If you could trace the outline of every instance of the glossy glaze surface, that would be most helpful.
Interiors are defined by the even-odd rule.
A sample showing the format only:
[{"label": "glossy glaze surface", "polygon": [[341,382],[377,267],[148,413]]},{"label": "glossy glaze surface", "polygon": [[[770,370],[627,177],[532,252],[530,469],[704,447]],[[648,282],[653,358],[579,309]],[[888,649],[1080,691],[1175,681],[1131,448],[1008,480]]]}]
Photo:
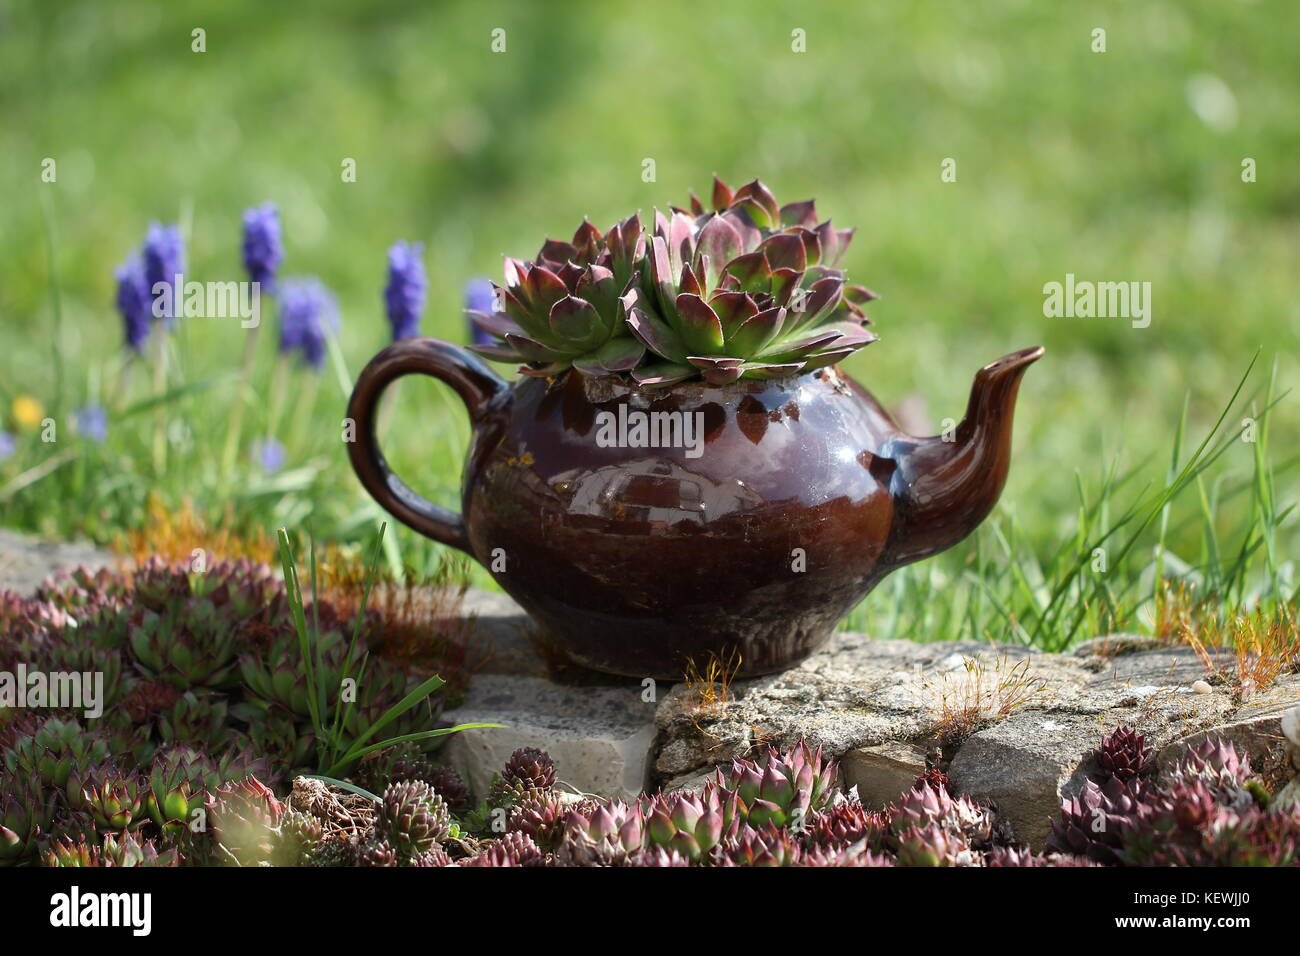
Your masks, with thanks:
[{"label": "glossy glaze surface", "polygon": [[[575,660],[593,668],[636,677],[680,678],[690,657],[703,669],[710,655],[741,654],[743,676],[788,668],[817,648],[846,613],[889,571],[949,547],[975,527],[995,504],[1009,465],[1012,408],[1022,372],[1043,350],[1027,349],[986,366],[977,376],[966,418],[949,440],[905,436],[869,394],[834,368],[776,382],[740,382],[719,388],[695,382],[656,392],[572,372],[555,383],[528,377],[510,386],[474,355],[432,338],[398,341],[377,356],[360,376],[349,410],[359,432],[349,451],[358,476],[380,504],[416,530],[473,555]],[[462,517],[425,501],[392,474],[377,447],[372,428],[377,396],[390,381],[415,371],[447,381],[465,401],[475,432],[464,472]],[[621,408],[678,425],[686,414],[702,424],[703,436],[693,447],[602,447]]]}]

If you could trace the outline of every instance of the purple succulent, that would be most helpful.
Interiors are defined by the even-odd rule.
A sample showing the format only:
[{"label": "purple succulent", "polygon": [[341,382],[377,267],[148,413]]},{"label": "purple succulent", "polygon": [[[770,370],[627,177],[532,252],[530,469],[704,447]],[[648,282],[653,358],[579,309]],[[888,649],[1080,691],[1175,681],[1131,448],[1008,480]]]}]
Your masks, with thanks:
[{"label": "purple succulent", "polygon": [[[470,313],[479,313],[490,314],[495,308],[495,293],[493,285],[488,279],[479,277],[471,280],[466,284],[464,292],[465,300],[465,309]],[[495,341],[495,336],[471,321],[468,323],[472,345],[489,345]]]},{"label": "purple succulent", "polygon": [[145,283],[148,294],[153,297],[159,282],[171,286],[171,308],[165,311],[163,316],[169,329],[174,326],[176,313],[176,302],[179,292],[177,285],[185,267],[185,254],[183,238],[178,225],[167,226],[154,222],[148,228],[143,251],[143,263]]},{"label": "purple succulent", "polygon": [[388,250],[388,278],[384,293],[386,312],[394,340],[419,336],[419,324],[425,306],[427,283],[422,257],[423,244],[399,241]]},{"label": "purple succulent", "polygon": [[88,438],[97,444],[103,444],[107,436],[107,413],[103,406],[92,403],[75,410],[74,417],[78,433]]},{"label": "purple succulent", "polygon": [[126,342],[129,348],[137,352],[142,352],[149,336],[151,315],[151,298],[145,278],[144,262],[139,255],[134,255],[115,270],[115,277],[117,285],[116,304],[123,321]]},{"label": "purple succulent", "polygon": [[327,336],[339,329],[338,303],[334,295],[316,277],[286,278],[280,286],[279,297],[280,334],[279,350],[284,355],[300,350],[305,361],[315,369],[320,369],[324,363]]},{"label": "purple succulent", "polygon": [[251,281],[259,283],[262,293],[274,293],[277,271],[284,258],[280,223],[276,206],[270,202],[245,210],[243,217],[242,255],[245,268]]}]

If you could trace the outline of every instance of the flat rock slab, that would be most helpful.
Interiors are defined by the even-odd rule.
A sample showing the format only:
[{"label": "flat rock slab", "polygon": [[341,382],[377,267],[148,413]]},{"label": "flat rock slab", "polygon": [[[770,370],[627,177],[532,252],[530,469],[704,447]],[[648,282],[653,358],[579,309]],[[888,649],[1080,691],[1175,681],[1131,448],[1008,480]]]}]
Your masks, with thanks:
[{"label": "flat rock slab", "polygon": [[9,590],[25,595],[33,593],[51,574],[84,566],[94,570],[116,563],[117,557],[111,553],[86,543],[52,542],[0,529],[0,590]]},{"label": "flat rock slab", "polygon": [[505,727],[461,732],[452,736],[442,752],[450,764],[462,774],[478,796],[485,794],[493,773],[499,773],[514,750],[520,747],[536,747],[548,751],[555,761],[560,780],[581,791],[618,799],[632,799],[646,786],[651,752],[655,738],[654,705],[643,700],[640,684],[599,687],[573,687],[558,685],[540,677],[480,673],[472,682],[463,706],[443,716],[455,723],[499,723]]}]

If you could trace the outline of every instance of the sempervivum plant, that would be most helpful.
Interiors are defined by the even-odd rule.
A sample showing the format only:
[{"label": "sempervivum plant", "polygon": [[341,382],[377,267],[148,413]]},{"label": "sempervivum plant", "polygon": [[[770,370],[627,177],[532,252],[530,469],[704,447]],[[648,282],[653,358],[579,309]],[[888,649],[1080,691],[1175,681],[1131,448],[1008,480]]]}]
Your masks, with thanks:
[{"label": "sempervivum plant", "polygon": [[60,838],[53,840],[42,854],[42,862],[48,867],[174,867],[180,865],[180,855],[173,849],[160,851],[153,840],[142,840],[130,832],[120,834],[106,833],[101,842],[97,843],[87,838],[76,839]]},{"label": "sempervivum plant", "polygon": [[571,811],[565,820],[565,833],[558,856],[567,864],[576,866],[607,865],[619,862],[642,848],[646,840],[644,811],[639,803],[630,805],[619,801],[612,801],[584,812],[577,810]]},{"label": "sempervivum plant", "polygon": [[838,765],[833,761],[824,761],[820,746],[815,751],[801,740],[793,750],[783,754],[772,748],[761,762],[735,760],[728,770],[719,770],[712,784],[724,796],[739,796],[739,811],[743,819],[753,827],[770,823],[779,826],[806,819],[809,812],[822,809],[831,798]]},{"label": "sempervivum plant", "polygon": [[811,813],[806,823],[805,834],[807,842],[812,846],[831,847],[853,844],[865,840],[878,845],[882,834],[888,825],[888,819],[885,813],[867,810],[857,799],[842,798],[825,809]]},{"label": "sempervivum plant", "polygon": [[876,296],[864,287],[848,285],[837,267],[853,233],[819,221],[812,201],[781,205],[758,179],[735,190],[715,178],[709,209],[692,195],[690,209],[672,208],[668,217],[656,210],[653,231],[646,236],[638,215],[622,221],[603,234],[585,221],[569,243],[549,239],[532,262],[506,258],[506,285],[496,293],[504,311],[472,314],[475,323],[501,340],[475,349],[496,361],[523,362],[523,373],[550,378],[573,368],[591,375],[628,373],[641,386],[664,386],[696,377],[721,385],[743,378],[778,378],[831,365],[875,340],[860,306]]},{"label": "sempervivum plant", "polygon": [[507,821],[507,831],[526,833],[540,847],[547,850],[553,850],[563,836],[567,812],[561,797],[552,790],[532,790],[510,809]]},{"label": "sempervivum plant", "polygon": [[461,865],[471,867],[526,867],[543,865],[546,856],[529,835],[518,832],[505,834],[502,839],[493,842]]},{"label": "sempervivum plant", "polygon": [[64,790],[75,772],[81,778],[95,765],[103,762],[110,757],[110,747],[99,735],[85,731],[77,720],[50,717],[31,733],[19,737],[4,753],[5,767],[9,772],[39,783],[45,790]]},{"label": "sempervivum plant", "polygon": [[759,828],[746,827],[735,836],[714,848],[711,853],[711,862],[715,865],[727,867],[734,866],[779,867],[796,865],[802,851],[789,830],[766,824]]},{"label": "sempervivum plant", "polygon": [[36,787],[24,783],[14,775],[6,774],[0,778],[0,867],[24,863],[35,855],[43,828],[48,827],[53,813],[53,795],[40,792]]},{"label": "sempervivum plant", "polygon": [[206,811],[212,833],[217,843],[218,862],[247,866],[270,865],[279,841],[279,826],[286,809],[271,790],[253,776],[242,780],[223,784],[207,794]]},{"label": "sempervivum plant", "polygon": [[135,773],[122,771],[110,763],[91,769],[80,783],[80,794],[77,804],[87,812],[101,831],[112,832],[125,830],[146,817],[148,788],[143,778]]},{"label": "sempervivum plant", "polygon": [[1151,748],[1144,735],[1135,732],[1131,727],[1123,726],[1104,738],[1096,753],[1097,775],[1103,780],[1112,776],[1126,781],[1149,773],[1151,762]]},{"label": "sempervivum plant", "polygon": [[700,797],[682,793],[661,794],[645,802],[646,834],[650,844],[674,851],[692,861],[702,859],[718,844],[735,837],[740,832],[742,805],[738,796],[710,786]]},{"label": "sempervivum plant", "polygon": [[936,788],[923,778],[890,809],[890,829],[897,834],[909,829],[937,824],[973,843],[982,844],[988,841],[992,835],[993,821],[987,810],[966,797],[953,797],[941,786]]},{"label": "sempervivum plant", "polygon": [[403,860],[408,860],[436,847],[449,833],[450,817],[444,802],[429,785],[419,780],[407,780],[391,784],[384,792],[375,824],[375,833],[394,848]]},{"label": "sempervivum plant", "polygon": [[503,777],[518,789],[528,790],[537,789],[547,789],[553,786],[556,780],[556,769],[552,759],[546,752],[530,747],[523,747],[513,752],[506,764]]}]

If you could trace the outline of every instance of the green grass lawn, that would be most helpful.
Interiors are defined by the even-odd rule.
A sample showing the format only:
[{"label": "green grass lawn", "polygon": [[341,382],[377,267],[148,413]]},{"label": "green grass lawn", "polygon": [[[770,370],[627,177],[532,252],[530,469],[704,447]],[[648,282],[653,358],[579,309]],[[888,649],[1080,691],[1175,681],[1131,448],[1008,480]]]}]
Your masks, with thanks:
[{"label": "green grass lawn", "polygon": [[[844,266],[883,297],[871,311],[881,340],[845,366],[889,405],[919,395],[932,422],[960,415],[974,370],[1009,350],[1042,342],[1049,354],[1025,377],[1010,480],[995,518],[954,551],[891,578],[848,622],[875,634],[929,640],[985,635],[1059,647],[1106,624],[1151,627],[1151,597],[1161,576],[1192,580],[1226,604],[1293,600],[1298,407],[1293,395],[1300,316],[1294,263],[1300,260],[1300,81],[1294,51],[1300,8],[1285,2],[1031,4],[666,2],[634,8],[611,4],[127,2],[0,2],[0,429],[18,434],[16,451],[0,464],[0,524],[104,540],[144,523],[147,492],[231,515],[251,535],[286,525],[340,543],[365,541],[378,515],[351,475],[339,437],[346,380],[387,340],[380,296],[387,247],[400,237],[424,242],[430,285],[425,333],[463,341],[462,284],[476,274],[499,275],[501,253],[531,257],[545,235],[567,236],[585,214],[602,229],[630,212],[681,201],[716,172],[735,184],[760,175],[784,201],[813,195],[838,225],[859,227]],[[148,404],[158,385],[152,356],[125,374],[112,271],[137,245],[150,219],[182,223],[192,279],[239,280],[239,215],[268,198],[281,207],[290,274],[317,274],[339,295],[344,319],[336,358],[319,378],[295,369],[274,399],[274,321],[261,334],[244,447],[265,430],[269,406],[281,401],[285,467],[264,475],[243,446],[237,474],[223,476],[219,464],[246,334],[231,320],[194,320],[169,339],[164,402]],[[453,506],[468,429],[448,390],[414,382],[402,386],[385,443],[391,460],[429,498]],[[1043,286],[1070,273],[1083,280],[1151,282],[1152,324],[1138,330],[1125,319],[1044,318]],[[17,396],[34,397],[62,426],[53,446],[18,428],[10,409]],[[100,446],[74,434],[71,412],[90,401],[109,405],[108,440]],[[393,558],[429,570],[442,551],[401,528]],[[1196,467],[1186,468],[1258,354],[1253,371]],[[1272,402],[1255,443],[1237,434]],[[44,158],[56,159],[57,183],[40,181]],[[491,52],[492,29],[506,29],[506,52]],[[193,29],[206,30],[206,53],[191,52]],[[1106,29],[1106,52],[1093,52],[1093,29]],[[956,182],[941,181],[944,159],[956,160]],[[339,176],[346,158],[356,160],[356,183]],[[1242,182],[1243,159],[1254,160],[1257,181]],[[793,30],[805,31],[806,53],[791,50]],[[1106,548],[1106,572],[1093,571],[1095,548]]]}]

